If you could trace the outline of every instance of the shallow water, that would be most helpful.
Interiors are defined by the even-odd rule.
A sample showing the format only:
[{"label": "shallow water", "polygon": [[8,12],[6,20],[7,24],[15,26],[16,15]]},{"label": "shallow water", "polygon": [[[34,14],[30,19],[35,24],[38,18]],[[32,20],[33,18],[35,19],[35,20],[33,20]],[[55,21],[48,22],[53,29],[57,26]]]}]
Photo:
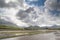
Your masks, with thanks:
[{"label": "shallow water", "polygon": [[[2,39],[0,40],[60,40],[60,38],[58,38],[58,35],[55,35],[59,33],[47,33],[45,34],[40,34],[29,36],[25,36],[12,38]],[[59,37],[60,37],[60,36],[59,35]]]}]

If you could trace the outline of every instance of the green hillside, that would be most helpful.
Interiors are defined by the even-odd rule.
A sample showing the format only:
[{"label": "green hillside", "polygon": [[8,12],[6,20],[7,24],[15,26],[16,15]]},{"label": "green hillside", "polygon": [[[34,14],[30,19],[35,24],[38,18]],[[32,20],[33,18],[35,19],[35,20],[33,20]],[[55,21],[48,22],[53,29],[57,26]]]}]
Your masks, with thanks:
[{"label": "green hillside", "polygon": [[0,25],[0,31],[2,29],[6,30],[4,29],[9,30],[22,30],[23,28],[16,27],[12,26]]}]

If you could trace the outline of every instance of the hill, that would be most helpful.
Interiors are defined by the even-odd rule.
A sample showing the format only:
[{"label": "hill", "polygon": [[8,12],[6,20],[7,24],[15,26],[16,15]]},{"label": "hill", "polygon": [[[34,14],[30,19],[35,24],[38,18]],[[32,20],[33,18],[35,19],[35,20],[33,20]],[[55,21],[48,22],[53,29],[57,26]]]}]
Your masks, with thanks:
[{"label": "hill", "polygon": [[0,30],[22,30],[24,28],[20,28],[18,27],[12,26],[0,25]]}]

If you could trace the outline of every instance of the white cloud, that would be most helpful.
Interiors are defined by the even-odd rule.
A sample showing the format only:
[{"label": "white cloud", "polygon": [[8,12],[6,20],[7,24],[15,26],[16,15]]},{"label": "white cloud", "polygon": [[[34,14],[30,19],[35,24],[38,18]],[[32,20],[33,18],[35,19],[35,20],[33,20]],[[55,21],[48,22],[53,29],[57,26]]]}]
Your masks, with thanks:
[{"label": "white cloud", "polygon": [[60,11],[60,1],[58,0],[46,0],[45,5],[45,7],[51,10],[56,10]]},{"label": "white cloud", "polygon": [[4,8],[2,9],[2,7],[0,10],[3,12],[0,13],[1,19],[2,19],[8,22],[10,22],[19,26],[28,26],[28,25],[20,20],[19,21],[16,17],[16,13],[18,12],[18,9],[11,8],[9,9]]},{"label": "white cloud", "polygon": [[[17,19],[16,15],[19,10],[23,10],[26,9],[27,6],[26,5],[23,5],[23,3],[22,4],[23,0],[19,0],[17,1],[17,0],[13,0],[13,1],[12,0],[6,0],[6,5],[5,6],[3,6],[3,8],[0,8],[0,17],[1,17],[1,19],[5,20],[5,21],[13,23],[19,26],[28,26],[26,23],[23,22],[22,21]],[[14,7],[11,7],[9,8],[9,7],[6,7],[6,6],[9,2],[12,2],[15,3],[12,5],[17,4],[16,6],[17,6],[17,8]],[[3,3],[5,2],[3,2],[4,0],[3,1],[0,1],[0,2],[2,2],[2,4],[4,5]],[[19,2],[18,2],[19,1]],[[21,4],[21,5],[20,5]],[[22,6],[23,5],[23,6]],[[26,6],[26,7],[25,7]],[[5,7],[6,7],[6,8]]]},{"label": "white cloud", "polygon": [[[33,7],[28,9],[30,10],[26,9],[29,11],[23,11],[17,15],[21,14],[23,16],[19,16],[19,17],[24,19],[20,19],[20,20],[24,20],[24,22],[26,22],[30,25],[37,25],[42,26],[42,25],[46,26],[50,25],[49,26],[57,24],[60,24],[60,23],[59,19],[60,21],[59,17],[53,16],[49,13],[51,13],[48,8],[45,8],[45,6],[40,6],[42,7]],[[24,15],[25,17],[23,18],[23,17]],[[26,16],[25,14],[26,12]],[[22,12],[23,12],[23,13],[22,14]],[[27,14],[27,12],[28,12],[28,13]]]},{"label": "white cloud", "polygon": [[[34,25],[39,25],[39,26],[48,26],[48,25],[60,24],[60,19],[59,19],[60,17],[57,18],[56,16],[53,16],[50,14],[51,12],[49,10],[54,10],[56,7],[55,7],[56,5],[54,3],[56,3],[56,1],[53,1],[53,0],[46,0],[45,5],[44,6],[37,7],[37,6],[33,7],[27,4],[26,4],[26,2],[23,2],[22,0],[19,0],[19,2],[16,0],[16,1],[11,1],[15,4],[12,5],[17,4],[16,6],[17,6],[16,8],[15,7],[13,8],[13,7],[11,7],[9,8],[7,7],[7,8],[0,8],[0,15],[2,19],[6,20],[5,20],[13,23],[19,26],[28,26],[28,25],[33,25],[34,26]],[[22,4],[21,2],[23,2]],[[59,10],[59,8],[57,8]],[[53,2],[53,5],[52,5]],[[20,1],[22,1],[20,2]],[[53,5],[55,5],[53,6]],[[9,1],[8,2],[9,2]],[[16,1],[17,1],[17,2]],[[19,11],[19,12],[18,12]]]}]

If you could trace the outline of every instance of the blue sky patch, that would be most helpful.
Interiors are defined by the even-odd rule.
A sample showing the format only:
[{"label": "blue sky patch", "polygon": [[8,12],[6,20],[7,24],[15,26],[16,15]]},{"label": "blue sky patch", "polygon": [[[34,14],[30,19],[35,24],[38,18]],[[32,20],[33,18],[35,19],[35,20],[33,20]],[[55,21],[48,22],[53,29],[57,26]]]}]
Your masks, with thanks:
[{"label": "blue sky patch", "polygon": [[52,13],[51,14],[54,16],[60,16],[60,11],[54,10],[50,12]]},{"label": "blue sky patch", "polygon": [[47,0],[43,0],[33,1],[26,0],[27,4],[31,5],[40,6],[44,5],[44,2]]}]

